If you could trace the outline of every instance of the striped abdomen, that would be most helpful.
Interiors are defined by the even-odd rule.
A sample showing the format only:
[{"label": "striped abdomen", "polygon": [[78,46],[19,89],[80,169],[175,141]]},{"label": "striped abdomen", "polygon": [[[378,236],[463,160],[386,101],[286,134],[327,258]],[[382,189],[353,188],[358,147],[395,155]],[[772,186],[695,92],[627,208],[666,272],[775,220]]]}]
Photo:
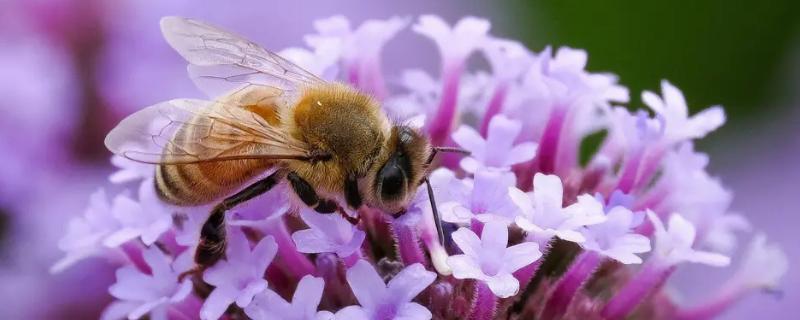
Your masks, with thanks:
[{"label": "striped abdomen", "polygon": [[[246,159],[240,160],[210,161],[190,164],[159,164],[155,174],[156,189],[161,199],[169,203],[186,206],[206,204],[223,198],[243,188],[245,184],[262,174],[275,164],[275,160]],[[259,148],[258,144],[248,143],[240,143],[234,139],[229,139],[232,134],[248,139],[247,133],[227,125],[224,120],[214,124],[213,117],[206,115],[196,117],[188,122],[176,132],[173,141],[181,140],[182,149],[177,150],[176,144],[168,144],[163,155],[187,153],[204,154],[219,152],[218,156],[234,156],[246,153],[249,148]],[[274,91],[264,90],[244,90],[227,98],[228,105],[234,105],[247,111],[265,120],[271,126],[280,126],[278,108],[266,98],[274,97]],[[198,113],[229,112],[221,109],[220,105],[210,105],[211,111],[198,111]],[[215,136],[228,138],[218,140]]]}]

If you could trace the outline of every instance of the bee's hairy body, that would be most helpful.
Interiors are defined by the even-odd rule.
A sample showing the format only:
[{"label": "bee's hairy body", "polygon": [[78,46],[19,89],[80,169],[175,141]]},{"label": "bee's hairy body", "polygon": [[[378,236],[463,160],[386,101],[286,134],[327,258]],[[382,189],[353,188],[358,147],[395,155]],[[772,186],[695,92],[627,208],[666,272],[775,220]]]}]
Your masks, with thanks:
[{"label": "bee's hairy body", "polygon": [[[282,106],[269,98],[275,95],[269,88],[256,86],[224,97],[223,101],[235,103],[255,113],[272,126],[278,126],[292,137],[308,145],[310,150],[331,155],[326,161],[282,160],[259,160],[255,159],[222,161],[185,164],[159,164],[156,173],[156,186],[162,199],[173,204],[188,206],[206,204],[216,201],[236,191],[274,167],[283,168],[298,175],[314,187],[319,194],[334,197],[342,194],[345,178],[350,174],[363,178],[375,164],[383,163],[390,153],[385,141],[391,136],[392,127],[376,102],[371,97],[347,86],[335,82],[306,88],[294,104],[289,106]],[[175,140],[196,134],[190,127],[176,133]],[[245,144],[231,153],[250,147]]]}]

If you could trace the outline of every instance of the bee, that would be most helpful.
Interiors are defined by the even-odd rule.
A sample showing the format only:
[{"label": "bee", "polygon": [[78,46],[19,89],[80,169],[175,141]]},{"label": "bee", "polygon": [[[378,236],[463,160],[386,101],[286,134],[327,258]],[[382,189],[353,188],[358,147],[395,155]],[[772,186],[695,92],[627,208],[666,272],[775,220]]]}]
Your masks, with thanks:
[{"label": "bee", "polygon": [[[437,151],[460,151],[453,148],[435,148],[419,129],[390,121],[374,98],[345,84],[326,81],[248,40],[200,21],[177,17],[166,17],[161,20],[161,29],[166,41],[188,62],[189,75],[201,89],[215,100],[175,99],[144,108],[121,121],[106,137],[105,144],[114,153],[135,161],[156,164],[155,187],[162,201],[179,206],[195,206],[215,204],[202,228],[194,259],[199,269],[212,265],[225,255],[225,211],[267,192],[280,182],[286,181],[301,202],[320,213],[342,212],[341,201],[354,210],[367,206],[395,215],[402,214],[419,186],[426,181],[429,167]],[[426,183],[440,242],[443,237],[430,183]]]}]

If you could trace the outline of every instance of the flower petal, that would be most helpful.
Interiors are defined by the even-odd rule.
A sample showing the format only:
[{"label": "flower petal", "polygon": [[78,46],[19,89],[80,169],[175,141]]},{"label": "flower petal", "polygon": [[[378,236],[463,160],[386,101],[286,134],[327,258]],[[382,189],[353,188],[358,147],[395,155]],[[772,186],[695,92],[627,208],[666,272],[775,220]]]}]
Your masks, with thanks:
[{"label": "flower petal", "polygon": [[542,254],[537,243],[529,242],[524,242],[507,248],[505,252],[504,259],[503,270],[512,273],[523,267],[528,265],[541,258]]},{"label": "flower petal", "polygon": [[354,295],[361,305],[366,308],[371,308],[377,305],[380,301],[384,301],[387,293],[386,286],[382,279],[372,266],[366,260],[359,260],[354,266],[347,270],[346,275],[347,281],[351,288]]},{"label": "flower petal", "polygon": [[487,278],[486,282],[492,292],[497,296],[501,298],[507,298],[512,296],[516,294],[519,290],[519,282],[514,276],[509,273],[498,273],[500,274]]},{"label": "flower petal", "polygon": [[392,278],[388,284],[388,299],[397,302],[406,302],[410,301],[433,282],[436,278],[436,274],[427,270],[419,263],[415,263],[405,268],[393,278]]}]

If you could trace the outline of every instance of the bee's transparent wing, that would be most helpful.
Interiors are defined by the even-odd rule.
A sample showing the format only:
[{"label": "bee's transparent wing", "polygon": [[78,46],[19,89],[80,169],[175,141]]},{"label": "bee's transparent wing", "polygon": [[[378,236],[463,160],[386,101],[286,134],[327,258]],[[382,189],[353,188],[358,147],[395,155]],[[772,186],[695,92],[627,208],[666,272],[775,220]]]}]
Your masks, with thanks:
[{"label": "bee's transparent wing", "polygon": [[287,94],[292,94],[301,86],[324,82],[322,79],[274,53],[269,51],[242,37],[200,21],[179,17],[166,17],[161,20],[162,33],[169,44],[190,63],[189,72],[198,87],[210,96],[215,97],[235,89],[254,84],[265,85],[281,89]]},{"label": "bee's transparent wing", "polygon": [[309,153],[305,144],[292,138],[275,125],[271,125],[265,118],[247,108],[232,103],[187,99],[176,99],[157,104],[141,110],[125,118],[106,136],[105,145],[114,153],[135,161],[147,163],[178,164],[247,159],[309,159]]}]

